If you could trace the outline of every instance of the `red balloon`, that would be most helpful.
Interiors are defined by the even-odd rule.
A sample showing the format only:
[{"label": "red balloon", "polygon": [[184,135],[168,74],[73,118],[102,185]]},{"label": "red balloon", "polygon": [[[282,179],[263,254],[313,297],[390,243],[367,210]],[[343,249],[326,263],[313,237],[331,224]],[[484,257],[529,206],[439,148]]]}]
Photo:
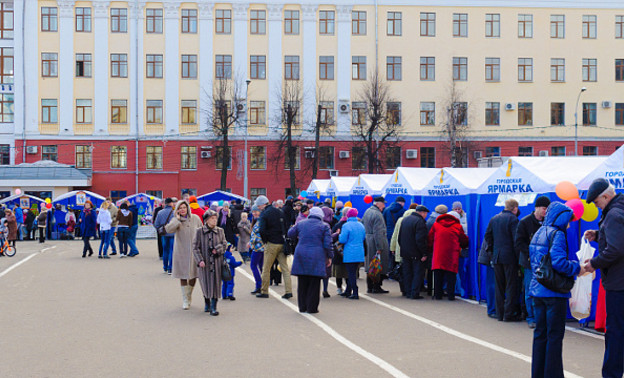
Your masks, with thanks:
[{"label": "red balloon", "polygon": [[580,220],[583,215],[584,211],[584,207],[583,202],[579,199],[571,199],[564,204],[571,209],[572,209],[574,215],[572,220],[575,221]]},{"label": "red balloon", "polygon": [[372,203],[373,199],[374,198],[370,195],[366,195],[364,198],[364,202],[368,204],[371,203]]},{"label": "red balloon", "polygon": [[51,209],[52,207],[52,203],[46,203],[46,207],[47,209]]}]

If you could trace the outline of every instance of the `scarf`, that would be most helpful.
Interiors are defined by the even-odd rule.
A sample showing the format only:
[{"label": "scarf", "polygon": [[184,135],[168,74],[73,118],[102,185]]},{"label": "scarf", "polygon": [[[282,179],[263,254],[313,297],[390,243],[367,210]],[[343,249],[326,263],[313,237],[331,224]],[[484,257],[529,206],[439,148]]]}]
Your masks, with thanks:
[{"label": "scarf", "polygon": [[223,216],[221,218],[221,226],[225,226],[226,224],[228,214],[227,210],[223,209],[222,208],[221,213]]}]

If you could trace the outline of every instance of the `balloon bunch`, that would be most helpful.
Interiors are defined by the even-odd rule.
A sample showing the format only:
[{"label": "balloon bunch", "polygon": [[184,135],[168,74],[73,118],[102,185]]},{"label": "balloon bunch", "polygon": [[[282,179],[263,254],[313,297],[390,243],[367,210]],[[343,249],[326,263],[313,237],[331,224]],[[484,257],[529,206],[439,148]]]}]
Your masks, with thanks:
[{"label": "balloon bunch", "polygon": [[300,196],[304,198],[305,198],[309,195],[308,194],[306,190],[302,190],[304,191],[301,191]]},{"label": "balloon bunch", "polygon": [[565,204],[573,210],[574,216],[573,220],[583,219],[584,221],[591,222],[597,218],[598,214],[598,209],[593,203],[589,204],[585,200],[580,198],[578,190],[573,183],[566,181],[562,181],[556,185],[555,191],[558,197],[565,201]]}]

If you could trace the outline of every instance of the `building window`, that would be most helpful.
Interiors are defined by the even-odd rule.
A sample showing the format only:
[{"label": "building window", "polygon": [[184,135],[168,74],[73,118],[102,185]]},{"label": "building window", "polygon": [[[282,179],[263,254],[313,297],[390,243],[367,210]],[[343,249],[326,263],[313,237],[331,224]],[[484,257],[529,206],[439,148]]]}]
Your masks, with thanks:
[{"label": "building window", "polygon": [[334,56],[319,56],[319,80],[334,80]]},{"label": "building window", "polygon": [[551,156],[564,156],[566,155],[565,146],[555,146],[551,147]]},{"label": "building window", "polygon": [[221,79],[231,79],[232,75],[232,55],[216,55],[216,71],[215,69],[216,78]]},{"label": "building window", "polygon": [[42,149],[42,160],[54,161],[58,161],[58,147],[55,145],[46,145],[41,147]]},{"label": "building window", "polygon": [[533,103],[523,102],[518,102],[518,125],[523,126],[532,126],[533,124],[532,117]]},{"label": "building window", "polygon": [[58,53],[42,53],[42,77],[58,77]]},{"label": "building window", "polygon": [[181,169],[186,170],[193,170],[197,169],[197,146],[181,146]]},{"label": "building window", "polygon": [[126,78],[128,77],[128,69],[127,54],[111,54],[111,77]]},{"label": "building window", "polygon": [[401,68],[402,61],[402,57],[392,56],[387,56],[387,80],[392,81],[400,81],[402,78],[402,66]]},{"label": "building window", "polygon": [[435,57],[420,57],[420,79],[424,81],[431,81],[435,80]]},{"label": "building window", "polygon": [[583,77],[583,81],[589,82],[593,82],[597,81],[597,59],[583,59],[582,63],[583,65],[582,69]]},{"label": "building window", "polygon": [[533,147],[518,147],[518,156],[533,156]]},{"label": "building window", "polygon": [[[2,144],[1,146],[0,144],[0,165],[9,165],[10,163],[10,149],[11,151],[10,145],[6,144]],[[10,192],[7,192],[7,196],[10,195]]]},{"label": "building window", "polygon": [[90,78],[92,70],[92,59],[91,54],[76,54],[76,71],[75,73],[76,77],[83,77]]},{"label": "building window", "polygon": [[583,146],[583,153],[582,151],[583,156],[597,156],[598,154],[598,147],[596,146]]},{"label": "building window", "polygon": [[[300,170],[300,150],[298,146],[294,147],[291,147],[293,153],[294,161],[294,169],[298,170],[299,168]],[[289,158],[288,153],[285,152],[284,163],[284,169],[289,170],[290,168],[290,162]]]},{"label": "building window", "polygon": [[402,12],[387,12],[387,36],[402,36]]},{"label": "building window", "polygon": [[615,80],[618,81],[624,81],[624,59],[616,59],[615,62]]},{"label": "building window", "polygon": [[550,15],[550,29],[551,38],[565,38],[565,15]]},{"label": "building window", "polygon": [[333,125],[334,123],[334,102],[321,101],[319,104],[321,107],[320,121],[322,125]]},{"label": "building window", "polygon": [[565,59],[561,58],[551,58],[551,81],[554,82],[564,82],[565,80]]},{"label": "building window", "polygon": [[251,79],[266,79],[266,55],[250,55],[250,73]]},{"label": "building window", "polygon": [[42,107],[41,105],[42,110],[41,123],[50,123],[54,124],[58,123],[58,99],[42,99],[41,101]]},{"label": "building window", "polygon": [[258,170],[262,170],[266,169],[266,151],[264,146],[250,146],[250,169]]},{"label": "building window", "polygon": [[500,81],[500,58],[485,58],[485,75],[486,81]]},{"label": "building window", "polygon": [[231,10],[226,10],[216,9],[216,16],[215,29],[217,34],[231,34]]},{"label": "building window", "polygon": [[163,78],[163,55],[148,54],[146,57],[146,67],[147,65],[146,74],[146,78]]},{"label": "building window", "polygon": [[419,165],[423,168],[435,168],[435,147],[420,147],[420,155],[421,165]]},{"label": "building window", "polygon": [[181,100],[181,124],[197,124],[196,116],[197,108],[197,100]]},{"label": "building window", "polygon": [[127,124],[127,100],[111,100],[111,123],[116,124]]},{"label": "building window", "polygon": [[319,33],[323,35],[333,35],[334,33],[335,11],[319,11]]},{"label": "building window", "polygon": [[453,13],[453,37],[468,37],[468,14],[464,13]]},{"label": "building window", "polygon": [[112,199],[113,203],[117,201],[126,197],[127,195],[127,191],[117,190],[111,190],[110,193],[111,201]]},{"label": "building window", "polygon": [[353,102],[352,105],[352,125],[362,125],[366,124],[366,102]]},{"label": "building window", "polygon": [[285,70],[284,77],[287,80],[299,80],[299,56],[290,56],[288,55],[284,57]]},{"label": "building window", "polygon": [[91,32],[91,7],[75,7],[76,21],[76,32]]},{"label": "building window", "polygon": [[518,38],[533,38],[533,14],[518,14]]},{"label": "building window", "polygon": [[500,102],[486,102],[485,109],[485,124],[491,126],[500,126]]},{"label": "building window", "polygon": [[420,12],[420,36],[435,36],[435,26],[436,14],[429,12]]},{"label": "building window", "polygon": [[420,125],[425,126],[431,126],[435,125],[435,102],[420,102]]},{"label": "building window", "polygon": [[468,119],[468,102],[456,102],[452,104],[451,108],[454,114],[452,114],[452,119],[454,119],[456,125],[467,125]]},{"label": "building window", "polygon": [[391,146],[386,148],[386,159],[385,169],[391,169],[393,170],[401,166],[401,147],[397,146]]},{"label": "building window", "polygon": [[586,126],[596,126],[597,124],[596,115],[597,117],[597,104],[595,103],[584,103],[582,104],[583,114],[583,125]]},{"label": "building window", "polygon": [[495,38],[500,37],[500,14],[486,14],[485,28],[485,37]]},{"label": "building window", "polygon": [[146,122],[149,124],[162,124],[163,112],[163,100],[146,100]]},{"label": "building window", "polygon": [[266,10],[250,10],[250,34],[258,34],[262,35],[266,34]]},{"label": "building window", "polygon": [[486,147],[485,150],[485,157],[500,157],[500,147],[496,146],[492,147]]},{"label": "building window", "polygon": [[518,58],[518,82],[532,82],[533,78],[533,68],[532,64],[533,60],[532,58]]},{"label": "building window", "polygon": [[319,169],[334,169],[334,147],[330,146],[319,146]]},{"label": "building window", "polygon": [[366,35],[366,18],[367,14],[366,11],[352,11],[352,35]]},{"label": "building window", "polygon": [[260,195],[262,195],[266,196],[266,188],[250,188],[250,199],[253,203]]},{"label": "building window", "polygon": [[[216,149],[216,158],[215,156],[216,169],[219,170],[223,169],[223,156],[224,148],[221,146],[217,146]],[[228,164],[227,168],[228,170],[232,168],[232,149],[229,145],[228,148]]]},{"label": "building window", "polygon": [[182,33],[197,33],[197,9],[181,9],[181,29]]},{"label": "building window", "polygon": [[111,169],[123,169],[127,168],[127,146],[111,146]]},{"label": "building window", "polygon": [[623,39],[624,37],[624,15],[616,15],[615,26],[615,38],[619,39]]},{"label": "building window", "polygon": [[92,99],[76,99],[76,123],[83,124],[92,124]]},{"label": "building window", "polygon": [[0,123],[10,123],[14,122],[14,95],[9,93],[0,94]]},{"label": "building window", "polygon": [[0,84],[10,84],[14,83],[14,52],[13,48],[8,47],[0,48]]},{"label": "building window", "polygon": [[157,9],[148,8],[146,11],[146,33],[163,33],[163,9]]},{"label": "building window", "polygon": [[149,170],[161,170],[163,167],[163,146],[146,146],[146,168]]},{"label": "building window", "polygon": [[75,148],[75,164],[76,168],[83,169],[87,169],[92,168],[91,150],[91,146],[87,145],[76,145]]},{"label": "building window", "polygon": [[249,119],[250,125],[265,125],[265,101],[250,101]]},{"label": "building window", "polygon": [[0,39],[13,39],[14,34],[14,27],[13,20],[14,14],[13,10],[14,8],[13,1],[8,1],[0,3]]},{"label": "building window", "polygon": [[619,126],[623,126],[624,124],[624,103],[616,103],[615,106],[615,124]]},{"label": "building window", "polygon": [[162,190],[146,190],[145,192],[148,196],[152,196],[161,199],[163,198],[163,194]]},{"label": "building window", "polygon": [[465,57],[453,57],[453,80],[458,81],[466,81],[467,79],[467,58]]},{"label": "building window", "polygon": [[284,10],[284,33],[290,35],[299,35],[299,10]]},{"label": "building window", "polygon": [[565,103],[551,103],[551,125],[554,126],[564,126],[565,124]]},{"label": "building window", "polygon": [[118,33],[127,33],[127,8],[110,8],[110,18],[111,32]]},{"label": "building window", "polygon": [[58,31],[58,7],[41,7],[41,31],[54,32]]},{"label": "building window", "polygon": [[182,63],[181,72],[182,78],[193,79],[197,79],[197,55],[182,55],[181,59]]},{"label": "building window", "polygon": [[367,159],[366,148],[364,147],[352,147],[351,155],[352,157],[352,170],[366,170],[368,165]]},{"label": "building window", "polygon": [[355,80],[366,80],[366,56],[353,56],[352,59],[352,79]]},{"label": "building window", "polygon": [[401,125],[401,102],[386,102],[386,120],[389,125]]},{"label": "building window", "polygon": [[597,18],[596,15],[582,15],[582,37],[586,39],[595,39],[596,37]]}]

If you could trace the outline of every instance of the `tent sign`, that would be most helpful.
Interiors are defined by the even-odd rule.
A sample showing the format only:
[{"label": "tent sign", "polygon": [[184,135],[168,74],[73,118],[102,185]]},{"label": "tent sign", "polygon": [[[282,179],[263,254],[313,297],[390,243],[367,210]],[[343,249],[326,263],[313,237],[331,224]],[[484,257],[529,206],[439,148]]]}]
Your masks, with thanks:
[{"label": "tent sign", "polygon": [[360,196],[365,196],[369,194],[368,190],[366,188],[362,186],[357,186],[359,187],[354,187],[351,192],[351,195]]},{"label": "tent sign", "polygon": [[612,171],[610,172],[606,172],[605,175],[606,179],[616,188],[614,189],[624,189],[624,172],[622,171]]},{"label": "tent sign", "polygon": [[448,196],[459,195],[459,191],[455,188],[451,188],[450,184],[443,184],[441,185],[434,185],[433,189],[429,189],[428,191],[428,195],[431,196]]},{"label": "tent sign", "polygon": [[530,184],[524,184],[522,178],[505,178],[503,179],[497,179],[495,185],[488,185],[488,194],[495,193],[532,193],[533,191]]},{"label": "tent sign", "polygon": [[399,183],[394,183],[396,184],[390,184],[390,185],[386,190],[386,194],[401,194],[408,195],[408,193],[407,189],[403,187],[403,185]]}]

